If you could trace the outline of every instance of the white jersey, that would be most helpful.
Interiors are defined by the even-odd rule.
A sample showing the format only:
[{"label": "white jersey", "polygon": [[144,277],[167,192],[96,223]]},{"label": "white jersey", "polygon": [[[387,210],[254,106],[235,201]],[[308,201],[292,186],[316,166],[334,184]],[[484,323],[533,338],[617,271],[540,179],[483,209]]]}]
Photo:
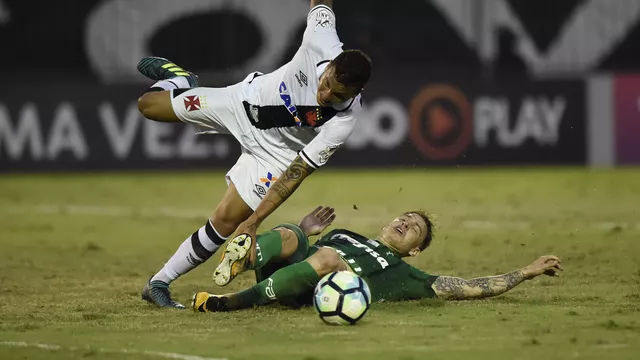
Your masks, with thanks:
[{"label": "white jersey", "polygon": [[310,10],[302,45],[290,62],[270,74],[252,73],[243,82],[223,88],[211,88],[203,87],[171,90],[171,99],[174,112],[179,119],[196,127],[198,133],[232,134],[242,146],[242,154],[235,165],[226,175],[227,181],[234,184],[239,194],[246,204],[255,210],[272,184],[277,180],[298,155],[311,167],[317,168],[325,164],[333,153],[345,142],[354,128],[357,114],[361,111],[360,95],[341,104],[331,107],[322,107],[315,101],[319,80],[328,63],[342,52],[342,45],[336,33],[335,16],[331,8],[321,5]]},{"label": "white jersey", "polygon": [[321,107],[316,100],[319,79],[329,62],[343,51],[342,44],[337,36],[335,13],[328,7],[320,5],[312,8],[307,17],[307,25],[301,46],[291,61],[272,73],[267,74],[255,73],[249,75],[244,81],[242,100],[244,108],[252,126],[261,130],[254,135],[261,147],[268,150],[274,158],[291,162],[297,154],[314,169],[325,164],[329,158],[348,138],[355,126],[357,113],[362,109],[360,95],[341,104],[331,107]]}]

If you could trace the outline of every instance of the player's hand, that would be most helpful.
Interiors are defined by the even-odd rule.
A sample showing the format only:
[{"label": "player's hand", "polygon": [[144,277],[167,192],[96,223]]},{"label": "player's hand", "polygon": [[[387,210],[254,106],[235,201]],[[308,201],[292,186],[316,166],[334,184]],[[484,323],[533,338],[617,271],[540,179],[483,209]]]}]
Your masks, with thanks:
[{"label": "player's hand", "polygon": [[558,257],[551,255],[542,256],[530,265],[523,269],[523,272],[526,278],[531,279],[538,276],[543,274],[549,276],[558,276],[558,272],[563,270],[561,263],[561,261]]},{"label": "player's hand", "polygon": [[336,217],[334,208],[319,206],[312,212],[304,217],[300,222],[299,226],[307,236],[317,235],[323,232],[328,226],[332,224]]}]

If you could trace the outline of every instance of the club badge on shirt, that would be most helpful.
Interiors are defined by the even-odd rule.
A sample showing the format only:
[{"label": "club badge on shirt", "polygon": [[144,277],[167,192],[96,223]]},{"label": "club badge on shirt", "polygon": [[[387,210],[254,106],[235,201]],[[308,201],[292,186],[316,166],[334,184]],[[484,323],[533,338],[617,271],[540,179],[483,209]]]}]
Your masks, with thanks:
[{"label": "club badge on shirt", "polygon": [[190,96],[185,96],[184,99],[184,103],[186,111],[189,112],[203,109],[206,105],[206,101],[204,97],[197,95],[192,95]]}]

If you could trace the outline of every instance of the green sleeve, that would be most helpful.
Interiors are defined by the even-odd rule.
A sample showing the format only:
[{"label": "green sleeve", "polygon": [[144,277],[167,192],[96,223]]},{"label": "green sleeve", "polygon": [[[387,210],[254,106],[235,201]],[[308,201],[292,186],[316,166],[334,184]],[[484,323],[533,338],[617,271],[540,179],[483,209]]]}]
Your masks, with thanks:
[{"label": "green sleeve", "polygon": [[395,266],[388,268],[381,272],[372,275],[366,279],[371,290],[373,301],[395,301],[425,298],[434,298],[436,296],[431,286],[439,276],[429,274],[405,263],[401,262]]}]

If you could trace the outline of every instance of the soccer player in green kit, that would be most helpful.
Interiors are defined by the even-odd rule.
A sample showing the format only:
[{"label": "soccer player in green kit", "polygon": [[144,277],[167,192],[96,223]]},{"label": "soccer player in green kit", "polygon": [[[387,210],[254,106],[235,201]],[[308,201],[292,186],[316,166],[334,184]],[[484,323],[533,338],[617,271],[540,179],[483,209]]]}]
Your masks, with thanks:
[{"label": "soccer player in green kit", "polygon": [[418,211],[404,213],[383,228],[377,238],[373,239],[342,229],[333,230],[320,238],[313,246],[309,246],[308,236],[318,235],[335,220],[334,208],[320,207],[303,218],[299,225],[284,224],[258,236],[256,262],[252,265],[248,262],[250,246],[242,234],[230,241],[220,262],[214,273],[214,282],[223,287],[244,270],[255,269],[257,284],[250,288],[233,294],[217,295],[201,292],[194,294],[192,305],[194,311],[213,312],[236,310],[278,301],[290,305],[300,305],[311,304],[313,289],[323,276],[335,271],[352,271],[365,279],[371,290],[373,301],[395,301],[426,298],[438,298],[446,300],[476,299],[499,295],[511,289],[524,281],[543,274],[553,276],[562,269],[560,258],[553,256],[542,256],[529,266],[501,275],[484,277],[467,280],[456,277],[431,275],[408,264],[401,258],[417,255],[429,246],[433,238],[433,225],[427,215]]}]

